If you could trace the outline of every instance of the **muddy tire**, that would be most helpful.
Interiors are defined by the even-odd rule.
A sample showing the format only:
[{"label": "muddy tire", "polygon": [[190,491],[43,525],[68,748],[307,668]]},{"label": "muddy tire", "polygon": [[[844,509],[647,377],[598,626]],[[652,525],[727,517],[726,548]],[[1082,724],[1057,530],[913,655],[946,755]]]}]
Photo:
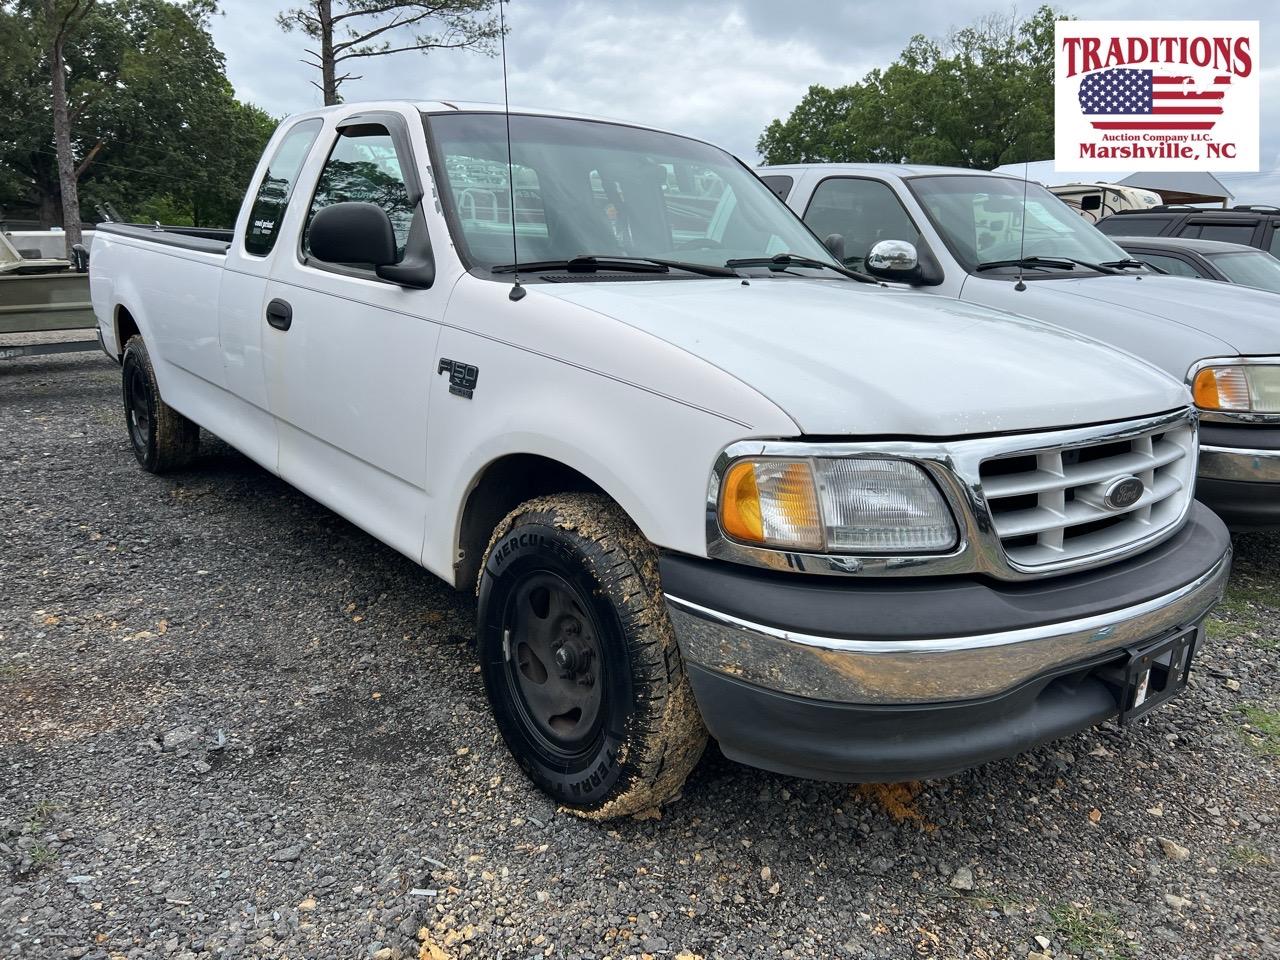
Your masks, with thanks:
[{"label": "muddy tire", "polygon": [[660,586],[656,551],[612,501],[594,494],[564,494],[527,501],[501,520],[488,546],[479,582],[478,650],[487,693],[501,734],[520,765],[538,786],[571,811],[595,820],[649,811],[674,797],[701,755],[707,738],[677,647]]},{"label": "muddy tire", "polygon": [[199,426],[166,404],[161,396],[146,346],[142,338],[135,334],[126,344],[122,361],[123,400],[127,431],[133,451],[143,469],[153,473],[163,473],[186,466],[196,455],[199,445]]}]

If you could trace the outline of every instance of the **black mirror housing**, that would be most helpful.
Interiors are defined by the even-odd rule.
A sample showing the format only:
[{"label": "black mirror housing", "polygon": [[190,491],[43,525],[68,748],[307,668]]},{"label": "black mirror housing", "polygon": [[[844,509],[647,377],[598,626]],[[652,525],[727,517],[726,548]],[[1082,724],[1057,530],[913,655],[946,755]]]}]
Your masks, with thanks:
[{"label": "black mirror housing", "polygon": [[337,264],[369,264],[376,268],[386,267],[396,264],[399,258],[393,226],[386,212],[376,204],[361,202],[342,202],[322,208],[313,217],[307,235],[309,254],[320,261]]},{"label": "black mirror housing", "polygon": [[831,233],[824,239],[824,246],[842,265],[845,261],[845,244],[844,235],[837,233]]}]

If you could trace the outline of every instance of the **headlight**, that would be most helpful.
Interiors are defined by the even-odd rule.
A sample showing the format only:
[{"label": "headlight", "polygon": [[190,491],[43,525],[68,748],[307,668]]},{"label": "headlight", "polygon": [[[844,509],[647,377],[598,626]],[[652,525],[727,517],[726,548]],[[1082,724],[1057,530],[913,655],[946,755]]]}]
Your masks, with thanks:
[{"label": "headlight", "polygon": [[747,543],[813,552],[856,553],[907,553],[943,551],[957,542],[957,527],[941,493],[921,467],[904,460],[860,458],[769,459],[738,460],[726,472],[719,495],[720,527],[732,538]]},{"label": "headlight", "polygon": [[1280,414],[1280,364],[1253,364],[1245,363],[1206,366],[1197,372],[1192,383],[1193,396],[1197,406],[1206,411]]}]

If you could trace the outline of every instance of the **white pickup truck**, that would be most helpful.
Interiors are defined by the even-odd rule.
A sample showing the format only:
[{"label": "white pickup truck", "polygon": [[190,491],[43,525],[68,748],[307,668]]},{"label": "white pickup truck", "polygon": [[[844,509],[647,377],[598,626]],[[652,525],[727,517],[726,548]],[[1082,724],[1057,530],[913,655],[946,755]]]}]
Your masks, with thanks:
[{"label": "white pickup truck", "polygon": [[1201,453],[1197,494],[1235,530],[1280,529],[1280,296],[1259,290],[1159,274],[1139,262],[1040,185],[1005,175],[957,168],[871,164],[810,164],[760,168],[761,177],[823,238],[838,237],[843,262],[885,280],[906,283],[922,291],[1046,321],[1109,342],[1154,364],[1191,386],[1201,419]]},{"label": "white pickup truck", "polygon": [[510,165],[503,112],[485,105],[393,102],[338,106],[285,121],[268,146],[233,233],[102,224],[91,251],[92,294],[106,351],[122,363],[127,432],[141,466],[155,473],[191,464],[202,427],[478,600],[477,652],[498,728],[530,778],[570,809],[599,818],[645,810],[676,795],[711,731],[729,756],[773,770],[821,778],[874,781],[945,775],[1117,717],[1134,718],[1184,688],[1204,616],[1224,589],[1231,547],[1224,525],[1193,500],[1197,422],[1184,385],[1122,353],[1061,329],[868,281],[847,271],[747,167],[713,145],[649,128],[524,110],[510,116]]}]

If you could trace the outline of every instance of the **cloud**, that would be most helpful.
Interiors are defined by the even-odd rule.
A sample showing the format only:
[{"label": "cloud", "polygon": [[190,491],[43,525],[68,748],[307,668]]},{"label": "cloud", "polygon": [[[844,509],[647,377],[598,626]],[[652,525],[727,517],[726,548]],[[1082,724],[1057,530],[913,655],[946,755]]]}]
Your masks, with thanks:
[{"label": "cloud", "polygon": [[[993,12],[989,0],[908,0],[894,3],[751,0],[665,0],[598,2],[583,0],[516,0],[508,5],[510,87],[513,104],[581,112],[659,126],[711,140],[754,163],[756,140],[770,120],[787,115],[811,84],[836,85],[856,81],[872,67],[889,63],[915,33],[938,36]],[[268,0],[225,0],[212,32],[228,60],[228,73],[240,96],[280,116],[319,105],[315,71],[300,63],[306,43],[300,33],[285,34],[275,25],[275,14],[285,4]],[[502,100],[500,62],[471,52],[439,51],[427,55],[405,54],[349,62],[352,71],[363,76],[343,86],[345,98]],[[1263,44],[1263,165],[1273,165],[1280,152],[1280,97],[1266,95],[1280,84],[1280,67],[1272,45]],[[1080,18],[1117,19],[1151,17],[1151,0],[1083,0],[1063,6]],[[1251,0],[1221,0],[1211,13],[1215,18],[1262,19],[1264,37],[1280,18]],[[1188,0],[1166,0],[1159,10],[1165,18],[1204,17],[1203,7]],[[994,11],[1029,15],[1038,4],[1026,2]]]}]

